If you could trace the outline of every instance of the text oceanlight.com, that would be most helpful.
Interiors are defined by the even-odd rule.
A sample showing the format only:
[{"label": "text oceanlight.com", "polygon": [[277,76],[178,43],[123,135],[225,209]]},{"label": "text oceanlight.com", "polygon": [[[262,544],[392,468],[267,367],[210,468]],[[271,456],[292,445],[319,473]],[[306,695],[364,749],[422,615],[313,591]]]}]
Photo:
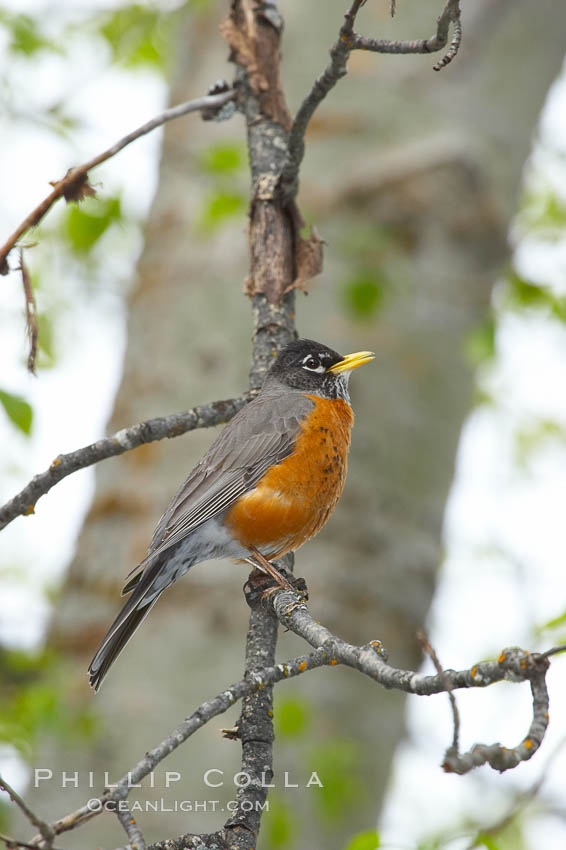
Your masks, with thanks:
[{"label": "text oceanlight.com", "polygon": [[86,803],[87,809],[92,812],[108,811],[113,812],[121,811],[134,814],[145,813],[208,812],[265,811],[269,811],[269,801],[262,802],[258,801],[243,800],[239,802],[234,800],[222,804],[220,800],[164,800],[163,798],[143,801],[109,800],[104,801],[98,798],[93,798]]}]

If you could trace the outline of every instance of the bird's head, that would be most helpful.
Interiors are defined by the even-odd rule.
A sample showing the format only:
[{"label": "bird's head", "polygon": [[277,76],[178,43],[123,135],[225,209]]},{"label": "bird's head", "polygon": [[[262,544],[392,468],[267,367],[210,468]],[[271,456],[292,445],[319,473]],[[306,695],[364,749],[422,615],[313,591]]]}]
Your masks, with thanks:
[{"label": "bird's head", "polygon": [[360,351],[344,356],[323,344],[307,339],[299,339],[286,346],[280,353],[268,373],[266,384],[276,381],[292,389],[332,399],[337,398],[349,399],[348,390],[348,381],[352,371],[373,359],[375,355],[368,351]]}]

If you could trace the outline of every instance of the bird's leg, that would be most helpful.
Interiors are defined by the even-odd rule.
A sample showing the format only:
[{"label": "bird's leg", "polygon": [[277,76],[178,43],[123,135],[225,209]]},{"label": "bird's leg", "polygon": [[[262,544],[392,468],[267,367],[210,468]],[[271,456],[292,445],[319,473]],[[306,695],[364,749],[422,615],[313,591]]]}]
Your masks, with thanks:
[{"label": "bird's leg", "polygon": [[298,595],[299,602],[306,602],[308,598],[308,591],[304,579],[290,576],[291,581],[262,555],[257,550],[250,547],[251,557],[244,559],[254,568],[243,588],[247,604],[254,609],[258,604],[263,603],[276,591],[280,588],[287,590],[289,585],[291,590]]},{"label": "bird's leg", "polygon": [[252,554],[254,565],[258,567],[264,572],[267,572],[277,583],[282,588],[288,591],[295,592],[295,589],[285,576],[282,575],[277,568],[266,559],[256,547],[250,545],[249,549]]}]

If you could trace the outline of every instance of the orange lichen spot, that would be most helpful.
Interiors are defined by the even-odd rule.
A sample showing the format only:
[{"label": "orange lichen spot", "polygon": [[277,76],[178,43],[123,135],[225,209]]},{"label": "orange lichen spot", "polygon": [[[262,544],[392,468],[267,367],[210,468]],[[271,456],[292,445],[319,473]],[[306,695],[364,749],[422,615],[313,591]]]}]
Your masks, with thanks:
[{"label": "orange lichen spot", "polygon": [[498,659],[498,663],[500,663],[500,664],[504,662],[506,658],[506,656],[504,652],[502,652],[499,657]]},{"label": "orange lichen spot", "polygon": [[478,666],[474,665],[471,670],[471,677],[474,679],[476,677],[477,673],[477,667]]},{"label": "orange lichen spot", "polygon": [[59,455],[53,460],[50,466],[50,468],[54,468],[61,464],[61,456]]},{"label": "orange lichen spot", "polygon": [[334,659],[331,659],[329,663],[332,666],[334,666],[338,664],[338,661]]},{"label": "orange lichen spot", "polygon": [[533,747],[533,742],[531,739],[527,738],[523,741],[524,746],[529,750]]},{"label": "orange lichen spot", "polygon": [[520,667],[523,669],[525,669],[527,665],[526,663],[526,659],[521,659],[520,663]]},{"label": "orange lichen spot", "polygon": [[549,720],[549,713],[547,712],[545,712],[544,716],[546,720]]},{"label": "orange lichen spot", "polygon": [[27,516],[35,513],[35,506],[34,504],[30,504],[26,509],[24,512],[24,515]]},{"label": "orange lichen spot", "polygon": [[298,668],[299,671],[302,672],[307,668],[307,662],[305,661],[303,661],[299,663]]},{"label": "orange lichen spot", "polygon": [[267,715],[268,713],[268,717],[272,718],[274,713],[273,714],[273,710],[269,709],[271,710],[268,710]]}]

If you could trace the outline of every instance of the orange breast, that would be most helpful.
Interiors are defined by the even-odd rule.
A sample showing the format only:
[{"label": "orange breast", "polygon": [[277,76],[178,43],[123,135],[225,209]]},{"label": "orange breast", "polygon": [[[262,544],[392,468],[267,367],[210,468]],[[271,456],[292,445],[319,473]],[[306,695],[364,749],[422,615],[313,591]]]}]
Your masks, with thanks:
[{"label": "orange breast", "polygon": [[268,558],[274,558],[296,549],[317,533],[327,520],[341,495],[346,475],[350,433],[354,418],[350,405],[342,400],[328,400],[310,395],[316,406],[302,426],[292,455],[269,470],[254,490],[240,498],[228,512],[225,521],[236,539],[244,546],[252,545],[262,550]]}]

